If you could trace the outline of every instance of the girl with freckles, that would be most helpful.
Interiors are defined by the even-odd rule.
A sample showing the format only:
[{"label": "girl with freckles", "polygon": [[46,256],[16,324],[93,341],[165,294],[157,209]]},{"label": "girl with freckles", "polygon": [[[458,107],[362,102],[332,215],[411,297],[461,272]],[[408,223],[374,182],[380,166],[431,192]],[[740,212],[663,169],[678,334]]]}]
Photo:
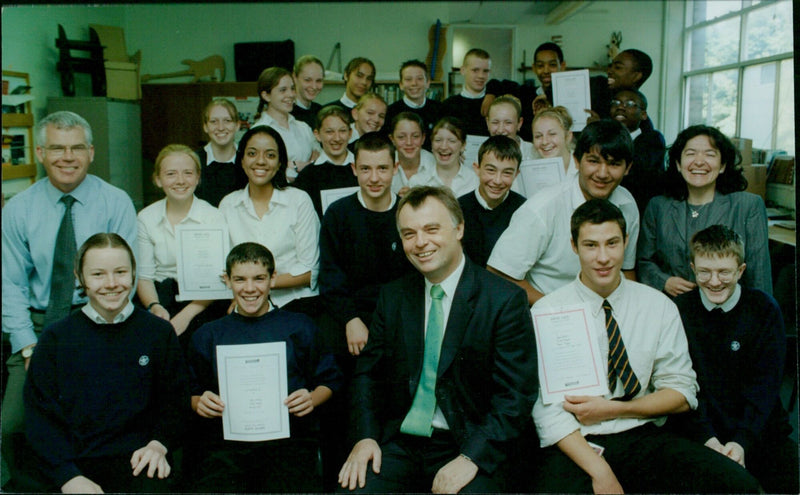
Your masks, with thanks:
[{"label": "girl with freckles", "polygon": [[664,195],[653,198],[646,207],[637,250],[637,275],[642,282],[675,297],[696,288],[694,275],[690,268],[689,241],[695,233],[717,223],[732,229],[743,239],[745,248],[744,259],[747,269],[742,278],[742,285],[772,294],[771,264],[769,254],[767,217],[764,202],[759,196],[745,191],[747,183],[740,165],[741,157],[731,140],[714,127],[695,125],[682,131],[668,151],[669,165],[664,177]]},{"label": "girl with freckles", "polygon": [[67,493],[139,492],[170,492],[167,480],[171,472],[170,451],[176,447],[190,414],[189,375],[174,330],[168,322],[132,305],[130,299],[136,265],[131,249],[121,237],[112,233],[99,233],[90,237],[78,250],[75,263],[75,274],[89,301],[82,309],[46,328],[32,357],[25,386],[26,437],[36,454],[40,478],[48,483],[46,490]]}]

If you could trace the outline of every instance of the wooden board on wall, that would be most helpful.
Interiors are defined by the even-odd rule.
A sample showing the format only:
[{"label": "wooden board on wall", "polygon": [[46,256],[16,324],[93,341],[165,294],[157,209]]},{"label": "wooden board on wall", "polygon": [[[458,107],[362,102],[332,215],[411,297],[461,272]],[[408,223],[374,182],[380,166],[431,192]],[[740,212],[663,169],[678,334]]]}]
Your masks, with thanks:
[{"label": "wooden board on wall", "polygon": [[257,82],[223,82],[217,83],[170,84],[142,84],[142,134],[144,159],[154,161],[159,151],[168,144],[184,144],[195,149],[208,141],[202,127],[202,111],[210,100],[215,97],[257,96]]}]

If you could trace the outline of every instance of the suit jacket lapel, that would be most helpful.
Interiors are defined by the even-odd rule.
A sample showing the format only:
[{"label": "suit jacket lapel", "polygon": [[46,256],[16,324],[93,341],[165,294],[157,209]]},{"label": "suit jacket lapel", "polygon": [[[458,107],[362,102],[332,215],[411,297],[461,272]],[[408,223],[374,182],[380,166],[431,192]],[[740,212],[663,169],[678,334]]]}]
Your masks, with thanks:
[{"label": "suit jacket lapel", "polygon": [[472,300],[475,295],[475,273],[476,267],[467,259],[453,298],[441,350],[437,376],[441,376],[449,367],[456,355],[465,334],[468,323],[471,319],[475,308]]},{"label": "suit jacket lapel", "polygon": [[420,276],[413,278],[413,282],[408,289],[402,295],[401,314],[404,321],[402,322],[404,338],[406,345],[406,352],[409,374],[409,393],[413,398],[420,375],[424,352],[425,312],[424,279]]}]

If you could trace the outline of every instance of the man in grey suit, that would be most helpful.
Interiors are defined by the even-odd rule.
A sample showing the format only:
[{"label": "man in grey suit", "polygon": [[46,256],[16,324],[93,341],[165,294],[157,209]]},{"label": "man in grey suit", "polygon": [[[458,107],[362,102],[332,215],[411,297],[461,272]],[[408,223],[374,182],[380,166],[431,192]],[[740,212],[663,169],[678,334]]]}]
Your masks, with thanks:
[{"label": "man in grey suit", "polygon": [[356,442],[338,477],[342,487],[372,492],[424,492],[445,493],[498,491],[494,474],[507,457],[508,448],[530,422],[530,413],[538,384],[533,327],[523,290],[473,264],[463,253],[461,243],[464,226],[463,215],[453,194],[444,188],[420,187],[411,189],[398,205],[397,222],[406,255],[418,272],[386,285],[381,292],[367,342],[357,361],[353,383],[352,425]]}]

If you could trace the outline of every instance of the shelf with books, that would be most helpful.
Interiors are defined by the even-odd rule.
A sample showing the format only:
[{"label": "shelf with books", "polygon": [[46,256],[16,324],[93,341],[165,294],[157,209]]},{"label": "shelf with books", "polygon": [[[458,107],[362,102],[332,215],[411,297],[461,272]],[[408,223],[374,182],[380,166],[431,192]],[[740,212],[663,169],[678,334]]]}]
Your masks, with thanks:
[{"label": "shelf with books", "polygon": [[34,154],[33,131],[34,121],[31,109],[30,84],[29,74],[25,73],[3,70],[2,74],[3,78],[2,112],[2,180],[28,178],[33,182],[37,173]]}]

